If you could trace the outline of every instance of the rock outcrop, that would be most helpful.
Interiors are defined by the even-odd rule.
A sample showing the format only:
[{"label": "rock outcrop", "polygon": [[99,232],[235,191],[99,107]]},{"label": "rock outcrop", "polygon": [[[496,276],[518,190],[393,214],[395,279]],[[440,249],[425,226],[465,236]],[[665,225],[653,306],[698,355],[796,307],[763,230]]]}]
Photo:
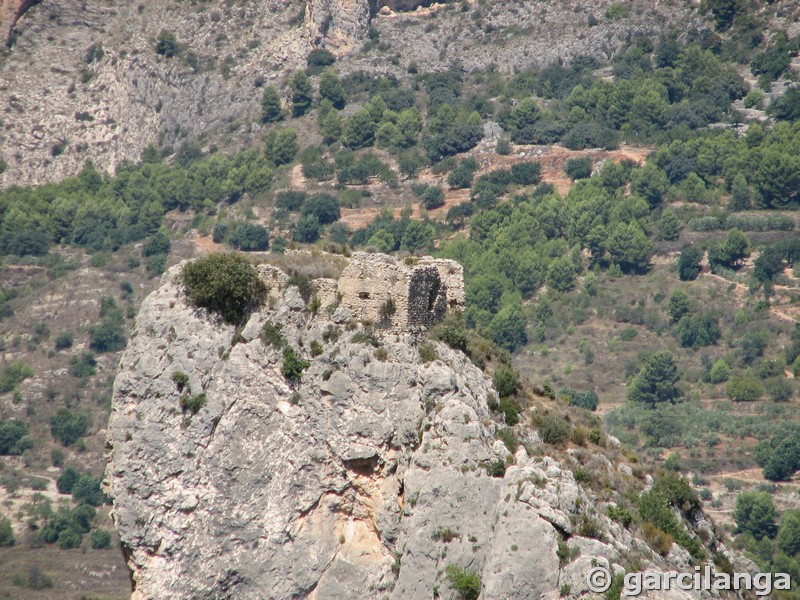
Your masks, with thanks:
[{"label": "rock outcrop", "polygon": [[366,0],[307,0],[305,25],[307,33],[312,44],[322,46],[341,55],[358,48],[362,42],[366,39],[370,20],[370,3]]},{"label": "rock outcrop", "polygon": [[5,44],[11,42],[11,35],[14,28],[21,17],[33,6],[43,0],[0,0],[0,43]]},{"label": "rock outcrop", "polygon": [[[446,567],[456,565],[480,576],[483,599],[557,598],[566,589],[576,597],[587,593],[586,574],[594,564],[621,571],[625,558],[635,553],[642,566],[664,570],[686,556],[676,545],[668,563],[620,525],[607,518],[601,501],[581,486],[563,464],[545,454],[535,433],[514,454],[494,436],[498,425],[491,419],[487,401],[495,395],[491,382],[460,352],[435,343],[437,359],[426,363],[419,354],[420,338],[410,331],[368,333],[345,306],[333,304],[310,310],[298,290],[268,266],[260,270],[270,288],[270,301],[239,330],[188,304],[179,280],[180,264],[163,275],[161,286],[144,301],[116,379],[108,439],[111,452],[105,483],[114,503],[113,515],[132,571],[135,599],[426,599],[447,593]],[[632,476],[627,465],[616,466],[600,453],[592,458],[593,476],[607,478],[610,486]],[[291,382],[282,374],[282,343],[310,361],[301,379]],[[206,401],[196,413],[181,409],[181,398],[202,396]],[[585,518],[596,524],[595,540],[586,537]],[[189,380],[180,391],[173,374],[185,373]]]}]

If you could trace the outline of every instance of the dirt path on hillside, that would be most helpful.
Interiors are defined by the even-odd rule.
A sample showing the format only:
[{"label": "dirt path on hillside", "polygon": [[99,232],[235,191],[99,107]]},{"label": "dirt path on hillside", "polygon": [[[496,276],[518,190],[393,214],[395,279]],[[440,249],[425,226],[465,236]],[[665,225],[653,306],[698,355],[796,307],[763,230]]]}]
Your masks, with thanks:
[{"label": "dirt path on hillside", "polygon": [[[727,285],[726,289],[722,292],[729,297],[741,302],[749,292],[749,288],[742,283],[731,281],[719,275],[711,273],[704,273],[699,277],[717,280]],[[783,306],[780,307],[772,305],[769,310],[771,314],[782,320],[800,324],[800,314],[793,316],[785,310],[790,307]],[[797,292],[798,290],[784,286],[774,286],[774,291],[788,293],[791,291]],[[800,312],[800,307],[791,307],[795,311]],[[727,290],[733,286],[732,293]]]}]

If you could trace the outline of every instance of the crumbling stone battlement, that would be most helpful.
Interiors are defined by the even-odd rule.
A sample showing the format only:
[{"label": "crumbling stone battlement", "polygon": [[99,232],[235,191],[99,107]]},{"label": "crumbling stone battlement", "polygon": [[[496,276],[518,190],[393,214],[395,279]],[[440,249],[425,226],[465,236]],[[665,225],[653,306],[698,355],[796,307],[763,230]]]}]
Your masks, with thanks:
[{"label": "crumbling stone battlement", "polygon": [[[356,252],[351,256],[338,279],[320,278],[313,281],[314,289],[322,307],[337,304],[350,312],[353,318],[363,321],[370,321],[388,329],[411,331],[427,328],[444,318],[448,311],[463,310],[465,301],[463,277],[463,268],[455,261],[430,257],[399,259],[388,255],[376,253]],[[262,267],[262,275],[272,287],[285,287],[287,277],[278,275],[275,267]]]},{"label": "crumbling stone battlement", "polygon": [[410,330],[429,327],[444,318],[448,310],[464,309],[463,268],[453,261],[427,257],[407,262],[384,254],[355,253],[337,283],[339,305],[347,309],[359,320],[368,320],[393,329]]}]

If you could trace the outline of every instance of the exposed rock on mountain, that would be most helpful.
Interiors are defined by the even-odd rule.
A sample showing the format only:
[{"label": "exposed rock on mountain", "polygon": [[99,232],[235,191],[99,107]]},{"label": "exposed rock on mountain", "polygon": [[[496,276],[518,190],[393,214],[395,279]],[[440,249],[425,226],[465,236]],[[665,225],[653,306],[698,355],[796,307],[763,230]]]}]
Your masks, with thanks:
[{"label": "exposed rock on mountain", "polygon": [[[327,47],[340,56],[336,68],[343,74],[359,70],[403,77],[412,61],[427,70],[454,68],[466,71],[494,66],[503,71],[567,61],[583,54],[606,60],[635,35],[656,34],[676,22],[684,32],[701,24],[691,6],[677,0],[667,0],[651,5],[635,5],[607,17],[610,0],[574,7],[559,1],[471,3],[429,6],[417,0],[309,0],[304,3],[281,0],[235,3],[199,3],[50,0],[32,6],[15,28],[14,46],[0,62],[0,159],[9,165],[0,176],[0,187],[57,180],[78,173],[88,158],[100,169],[111,170],[124,161],[136,161],[150,142],[169,152],[188,139],[225,148],[249,143],[260,134],[258,83],[275,83],[287,97],[286,79],[295,69],[304,68],[306,55],[315,46]],[[0,36],[4,39],[16,16],[29,2],[6,0],[1,6]],[[180,46],[172,58],[155,53],[155,40],[163,29],[174,33]],[[385,6],[404,12],[383,15],[379,9]],[[379,44],[363,44],[373,37]]]},{"label": "exposed rock on mountain", "polygon": [[368,0],[308,0],[306,7],[306,19],[305,24],[311,40],[313,44],[322,44],[341,55],[358,48],[360,44],[366,37],[370,19],[370,6]]},{"label": "exposed rock on mountain", "polygon": [[0,0],[0,41],[5,42],[10,41],[12,31],[19,20],[29,8],[43,0]]},{"label": "exposed rock on mountain", "polygon": [[[528,432],[528,451],[521,446],[514,455],[494,435],[498,426],[490,417],[487,401],[495,395],[491,382],[463,353],[435,343],[436,359],[425,363],[419,334],[399,327],[372,335],[343,303],[308,303],[275,267],[260,266],[271,300],[239,330],[188,304],[179,280],[180,264],[165,273],[160,288],[145,299],[115,382],[112,415],[108,431],[111,458],[106,477],[117,526],[133,572],[134,598],[327,598],[423,599],[448,589],[445,568],[453,564],[479,575],[483,599],[555,598],[566,589],[577,595],[587,591],[586,572],[597,563],[620,571],[623,558],[635,553],[645,568],[687,567],[688,554],[674,545],[667,562],[605,514],[604,502],[578,484],[569,468],[543,453],[537,434]],[[607,478],[611,491],[633,477],[629,467],[597,454],[591,458],[593,476]],[[300,380],[284,377],[281,345],[310,361]],[[379,267],[394,259],[360,254],[354,262]],[[182,399],[201,396],[197,413],[181,409]],[[444,287],[458,295],[457,275],[453,272]],[[586,518],[596,524],[595,539],[587,538]],[[373,290],[387,286],[376,267]],[[714,544],[714,534],[706,524],[705,537]],[[339,280],[339,290],[347,293],[348,281]],[[410,305],[418,292],[408,287]]]}]

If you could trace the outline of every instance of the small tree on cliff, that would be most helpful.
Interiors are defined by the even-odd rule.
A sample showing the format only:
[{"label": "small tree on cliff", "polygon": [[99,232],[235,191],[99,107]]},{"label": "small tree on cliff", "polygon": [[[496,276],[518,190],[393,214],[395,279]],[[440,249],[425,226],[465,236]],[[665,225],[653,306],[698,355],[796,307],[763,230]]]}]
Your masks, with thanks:
[{"label": "small tree on cliff", "polygon": [[253,310],[262,303],[266,293],[266,287],[260,279],[257,271],[244,256],[232,253],[214,253],[186,265],[182,272],[182,281],[185,286],[189,302],[194,305],[220,314],[225,322],[236,324],[242,324]]}]

